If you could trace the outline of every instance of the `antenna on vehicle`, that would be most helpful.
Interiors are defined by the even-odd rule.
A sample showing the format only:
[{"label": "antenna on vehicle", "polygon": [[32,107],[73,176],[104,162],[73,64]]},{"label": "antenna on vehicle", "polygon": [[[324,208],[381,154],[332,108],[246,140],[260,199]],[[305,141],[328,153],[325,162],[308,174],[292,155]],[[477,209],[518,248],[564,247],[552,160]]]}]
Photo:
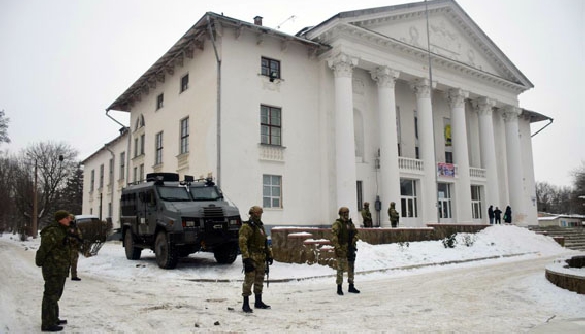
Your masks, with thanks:
[{"label": "antenna on vehicle", "polygon": [[293,20],[293,23],[296,18],[297,18],[296,15],[292,15],[278,25],[277,28],[278,29],[280,29],[282,25],[290,20]]}]

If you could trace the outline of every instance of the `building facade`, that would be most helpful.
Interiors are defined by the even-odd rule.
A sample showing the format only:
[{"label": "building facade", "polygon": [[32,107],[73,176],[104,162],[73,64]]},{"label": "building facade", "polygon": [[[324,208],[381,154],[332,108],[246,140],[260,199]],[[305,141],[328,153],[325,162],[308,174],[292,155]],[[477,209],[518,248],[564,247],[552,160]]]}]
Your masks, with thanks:
[{"label": "building facade", "polygon": [[117,225],[120,190],[128,183],[140,181],[149,172],[171,172],[198,177],[212,175],[227,195],[240,209],[244,219],[251,205],[264,206],[264,220],[270,225],[329,225],[336,218],[339,206],[348,206],[354,221],[362,223],[358,211],[366,201],[372,203],[375,225],[390,226],[386,210],[391,202],[396,202],[403,226],[424,226],[428,223],[488,223],[487,208],[512,206],[516,225],[537,224],[536,203],[530,124],[548,118],[518,106],[518,95],[534,86],[453,0],[437,0],[341,13],[293,36],[262,25],[261,16],[251,23],[212,13],[205,14],[184,36],[108,108],[108,112],[130,112],[131,122],[120,136],[84,161],[84,213],[96,213],[98,202]]}]

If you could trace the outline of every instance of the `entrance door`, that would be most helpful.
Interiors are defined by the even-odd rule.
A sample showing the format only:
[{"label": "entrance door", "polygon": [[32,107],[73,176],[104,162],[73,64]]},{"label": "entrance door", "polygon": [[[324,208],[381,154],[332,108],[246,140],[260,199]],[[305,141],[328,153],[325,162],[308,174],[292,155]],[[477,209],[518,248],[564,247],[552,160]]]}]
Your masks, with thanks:
[{"label": "entrance door", "polygon": [[439,223],[451,223],[452,221],[451,201],[450,188],[450,183],[438,183],[438,198],[439,208],[438,206],[439,214]]}]

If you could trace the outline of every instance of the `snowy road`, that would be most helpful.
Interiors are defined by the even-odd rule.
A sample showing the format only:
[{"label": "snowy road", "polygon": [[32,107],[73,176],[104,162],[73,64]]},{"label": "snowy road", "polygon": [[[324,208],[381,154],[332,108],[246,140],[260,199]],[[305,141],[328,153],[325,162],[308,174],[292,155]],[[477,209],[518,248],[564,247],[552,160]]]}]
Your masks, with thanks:
[{"label": "snowy road", "polygon": [[[249,316],[241,312],[241,282],[218,283],[196,282],[161,275],[135,276],[131,279],[112,279],[93,275],[84,277],[82,282],[67,281],[64,294],[60,302],[61,316],[70,320],[64,332],[98,333],[225,332],[233,331],[258,332],[374,331],[399,332],[526,332],[554,317],[578,317],[584,314],[565,314],[559,303],[546,303],[551,298],[542,298],[542,293],[565,293],[559,288],[544,289],[544,267],[558,257],[535,257],[528,259],[521,257],[504,262],[492,260],[408,271],[396,271],[356,276],[356,285],[363,293],[336,296],[334,277],[279,283],[273,282],[265,292],[264,300],[272,306],[272,310],[257,310]],[[34,264],[34,250],[0,240],[0,333],[34,333],[40,330],[40,309],[43,287],[41,272]],[[585,299],[573,294],[571,302],[584,303]]]}]

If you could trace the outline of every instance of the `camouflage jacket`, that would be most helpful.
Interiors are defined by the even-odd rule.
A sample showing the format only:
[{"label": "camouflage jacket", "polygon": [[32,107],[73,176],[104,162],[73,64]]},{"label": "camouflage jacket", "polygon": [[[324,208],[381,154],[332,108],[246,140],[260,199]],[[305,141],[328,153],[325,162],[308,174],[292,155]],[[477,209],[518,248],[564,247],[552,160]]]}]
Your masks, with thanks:
[{"label": "camouflage jacket", "polygon": [[70,226],[68,228],[68,232],[70,239],[72,253],[74,251],[81,251],[81,250],[83,243],[83,237],[81,231],[77,225],[77,224],[72,222]]},{"label": "camouflage jacket", "polygon": [[69,271],[71,258],[71,251],[68,233],[68,227],[60,224],[58,222],[54,222],[41,230],[41,243],[39,248],[37,251],[35,261],[37,265],[42,267],[43,275],[54,276],[60,276],[65,277],[69,275]]},{"label": "camouflage jacket", "polygon": [[399,223],[398,222],[400,217],[398,212],[397,211],[394,206],[393,206],[388,209],[388,212],[387,212],[391,222]]},{"label": "camouflage jacket", "polygon": [[348,252],[348,250],[355,249],[356,243],[359,239],[359,233],[351,219],[346,223],[340,219],[337,219],[332,226],[332,236],[331,241],[336,250],[336,251],[340,250],[344,252]]},{"label": "camouflage jacket", "polygon": [[256,262],[264,262],[268,256],[272,259],[272,250],[267,244],[267,236],[262,221],[255,222],[250,220],[243,223],[239,231],[239,245],[242,256],[242,259],[251,258]]},{"label": "camouflage jacket", "polygon": [[362,217],[365,225],[366,222],[372,222],[372,217],[371,213],[369,209],[364,208],[361,212]]}]

